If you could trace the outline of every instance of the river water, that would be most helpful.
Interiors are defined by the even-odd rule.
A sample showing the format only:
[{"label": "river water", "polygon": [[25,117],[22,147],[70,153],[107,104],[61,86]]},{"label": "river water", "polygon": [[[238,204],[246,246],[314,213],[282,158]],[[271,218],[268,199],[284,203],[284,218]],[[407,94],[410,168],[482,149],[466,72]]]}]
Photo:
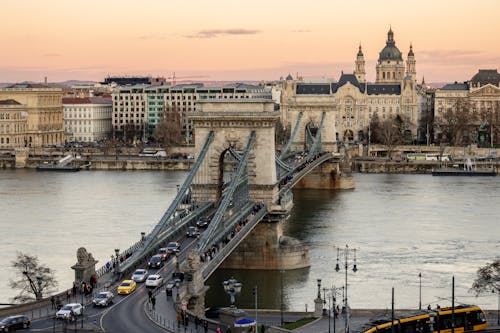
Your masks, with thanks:
[{"label": "river water", "polygon": [[[280,308],[282,288],[284,308],[294,310],[312,309],[317,292],[316,279],[322,279],[322,287],[342,287],[345,283],[345,269],[335,272],[336,247],[356,248],[357,272],[352,272],[353,252],[348,258],[348,298],[351,308],[391,308],[391,288],[395,287],[395,303],[397,308],[417,308],[419,299],[419,273],[421,273],[422,305],[450,305],[452,276],[455,276],[457,302],[476,304],[496,310],[497,302],[496,294],[477,297],[468,291],[479,267],[500,256],[500,177],[435,177],[424,175],[355,174],[356,189],[345,191],[300,190],[294,192],[295,207],[284,228],[285,233],[306,243],[310,246],[311,268],[284,272],[220,270],[207,282],[211,287],[207,295],[207,305],[227,305],[229,301],[222,288],[222,281],[233,276],[243,283],[242,295],[236,297],[238,306],[253,308],[252,286],[257,285],[259,292],[259,308]],[[0,226],[2,233],[0,264],[5,268],[0,283],[0,302],[6,302],[16,293],[8,287],[8,280],[14,276],[8,267],[18,251],[39,255],[40,261],[55,269],[60,288],[65,288],[71,284],[73,272],[69,267],[75,263],[77,247],[84,246],[103,264],[117,248],[124,249],[140,238],[140,231],[149,231],[160,218],[176,194],[176,185],[183,182],[186,172],[128,172],[100,171],[72,173],[40,173],[30,170],[1,170],[0,175]],[[336,299],[342,300],[342,291]]]}]

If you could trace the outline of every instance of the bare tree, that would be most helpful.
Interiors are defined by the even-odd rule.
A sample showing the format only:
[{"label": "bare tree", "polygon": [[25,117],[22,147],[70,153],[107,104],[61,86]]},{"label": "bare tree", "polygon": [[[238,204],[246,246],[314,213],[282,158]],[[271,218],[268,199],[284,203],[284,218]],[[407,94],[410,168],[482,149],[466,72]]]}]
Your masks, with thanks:
[{"label": "bare tree", "polygon": [[290,126],[285,127],[281,122],[282,121],[278,121],[275,126],[275,138],[276,144],[281,145],[286,144],[291,135],[291,130]]},{"label": "bare tree", "polygon": [[154,138],[159,142],[161,142],[165,147],[169,147],[173,145],[181,143],[181,137],[182,127],[181,118],[180,114],[175,107],[166,109],[159,123],[155,129],[153,133]]},{"label": "bare tree", "polygon": [[11,266],[15,271],[17,279],[9,281],[9,285],[12,289],[16,289],[20,290],[19,294],[13,298],[13,301],[23,303],[34,299],[39,300],[43,298],[43,294],[52,291],[57,285],[54,274],[54,271],[45,265],[39,263],[38,257],[27,254],[26,253],[18,252],[15,260],[11,262]]},{"label": "bare tree", "polygon": [[441,130],[442,136],[443,134],[442,142],[446,142],[451,145],[464,144],[468,144],[471,140],[472,128],[474,128],[478,116],[473,112],[469,102],[462,98],[457,98],[454,102],[454,108],[447,108],[439,118],[438,126]]},{"label": "bare tree", "polygon": [[496,259],[493,263],[489,263],[477,270],[477,277],[473,283],[471,290],[475,291],[477,295],[478,294],[491,291],[500,292],[500,259]]},{"label": "bare tree", "polygon": [[480,121],[484,125],[489,137],[489,142],[485,143],[489,146],[494,147],[496,143],[500,142],[499,138],[500,122],[500,101],[494,101],[490,106],[486,108],[482,108],[479,113],[478,117]]},{"label": "bare tree", "polygon": [[393,118],[391,117],[381,122],[376,130],[376,136],[380,143],[386,146],[388,150],[388,157],[391,157],[391,154],[395,146],[403,142],[403,136],[401,131],[402,125],[402,120],[399,118]]}]

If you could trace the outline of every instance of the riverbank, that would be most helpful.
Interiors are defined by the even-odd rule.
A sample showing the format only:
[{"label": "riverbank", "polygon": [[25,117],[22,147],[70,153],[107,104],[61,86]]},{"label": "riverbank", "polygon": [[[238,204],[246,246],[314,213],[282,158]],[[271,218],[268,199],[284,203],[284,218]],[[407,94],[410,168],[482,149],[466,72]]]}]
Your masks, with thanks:
[{"label": "riverbank", "polygon": [[[433,169],[437,169],[443,165],[443,162],[439,161],[409,161],[411,160],[398,161],[383,159],[368,159],[358,158],[353,161],[350,166],[353,171],[361,173],[373,173],[396,174],[431,174]],[[484,161],[479,162],[474,162],[475,167],[480,168],[493,168],[497,174],[500,172],[500,161]],[[448,166],[452,166],[453,162],[448,162]]]}]

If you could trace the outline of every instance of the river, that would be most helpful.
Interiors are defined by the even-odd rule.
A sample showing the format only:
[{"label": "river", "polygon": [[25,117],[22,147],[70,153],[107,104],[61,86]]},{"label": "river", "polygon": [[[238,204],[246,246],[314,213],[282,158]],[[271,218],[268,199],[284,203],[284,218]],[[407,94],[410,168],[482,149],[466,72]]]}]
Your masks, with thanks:
[{"label": "river", "polygon": [[[336,254],[335,248],[349,246],[356,249],[358,272],[352,272],[352,251],[348,261],[348,300],[352,308],[391,308],[391,287],[395,288],[396,308],[417,308],[419,298],[419,273],[421,273],[422,303],[442,306],[450,304],[452,276],[455,276],[457,302],[476,304],[496,310],[497,295],[475,297],[469,290],[478,268],[500,255],[500,228],[499,223],[500,177],[434,177],[427,175],[355,174],[356,189],[345,191],[300,190],[294,192],[295,207],[284,228],[284,233],[306,242],[310,246],[311,268],[287,272],[281,276],[279,272],[220,270],[209,280],[208,305],[227,305],[229,301],[222,288],[222,281],[233,276],[243,283],[242,295],[236,297],[238,306],[253,308],[252,286],[257,285],[259,292],[259,308],[280,308],[282,288],[285,309],[297,310],[312,309],[317,290],[316,279],[322,279],[322,287],[342,287],[346,281],[342,260],[340,272],[335,272]],[[61,289],[71,285],[74,273],[69,267],[76,262],[76,249],[84,245],[101,264],[108,260],[115,248],[124,249],[140,238],[140,231],[149,231],[163,214],[176,193],[176,185],[182,183],[186,172],[145,171],[125,172],[101,171],[70,173],[40,173],[30,170],[1,170],[0,175],[0,225],[3,235],[1,264],[7,272],[0,280],[0,302],[6,302],[16,293],[8,287],[8,280],[13,277],[9,266],[18,251],[39,255],[40,261],[54,269]]]}]

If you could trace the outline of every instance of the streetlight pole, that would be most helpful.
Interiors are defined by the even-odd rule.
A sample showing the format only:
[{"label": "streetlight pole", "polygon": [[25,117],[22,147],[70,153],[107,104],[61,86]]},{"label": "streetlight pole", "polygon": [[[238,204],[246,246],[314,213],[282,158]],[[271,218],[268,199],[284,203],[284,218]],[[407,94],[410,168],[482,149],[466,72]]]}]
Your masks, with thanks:
[{"label": "streetlight pole", "polygon": [[[345,328],[345,333],[349,333],[349,320],[350,320],[348,300],[348,265],[349,253],[350,249],[347,243],[345,247],[346,248],[342,249],[344,256],[345,281],[345,292],[344,303],[346,311]],[[335,269],[338,273],[340,269],[339,261],[341,249],[337,247],[337,261]],[[353,269],[352,267],[353,272],[357,272],[356,255],[356,249],[353,249],[354,253],[353,258]]]},{"label": "streetlight pole", "polygon": [[452,278],[452,305],[451,322],[452,320],[451,327],[451,333],[454,333],[455,331],[455,293],[454,295],[455,289],[455,280],[453,275]]},{"label": "streetlight pole", "polygon": [[418,274],[419,280],[419,310],[421,310],[422,309],[421,296],[422,287],[421,282],[422,275],[419,271],[419,276]]},{"label": "streetlight pole", "polygon": [[258,333],[258,326],[257,322],[258,314],[258,288],[256,285],[253,290],[253,291],[255,298],[255,332]]},{"label": "streetlight pole", "polygon": [[281,327],[284,323],[283,314],[283,279],[284,271],[282,268],[280,271],[280,290],[281,288],[280,297],[280,313]]}]

